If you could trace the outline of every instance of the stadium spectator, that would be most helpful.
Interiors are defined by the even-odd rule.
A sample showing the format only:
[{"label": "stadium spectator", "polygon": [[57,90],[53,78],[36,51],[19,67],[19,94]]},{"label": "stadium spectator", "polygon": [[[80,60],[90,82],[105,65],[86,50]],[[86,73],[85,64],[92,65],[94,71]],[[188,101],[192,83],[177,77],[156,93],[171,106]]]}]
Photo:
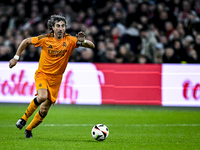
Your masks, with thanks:
[{"label": "stadium spectator", "polygon": [[164,11],[160,12],[159,16],[158,21],[155,22],[155,24],[158,28],[160,31],[165,32],[165,24],[168,20],[169,22],[169,17],[167,11],[163,10]]},{"label": "stadium spectator", "polygon": [[190,15],[190,13],[195,15],[196,17],[196,12],[193,10],[191,10],[191,5],[189,1],[187,0],[183,0],[182,3],[182,10],[180,10],[180,13],[179,11],[177,18],[178,16],[178,21],[183,22],[185,27],[187,27],[189,21]]},{"label": "stadium spectator", "polygon": [[159,64],[163,63],[162,55],[158,53],[157,53],[155,57],[155,63]]},{"label": "stadium spectator", "polygon": [[0,61],[5,61],[11,58],[10,52],[11,54],[11,48],[8,46],[0,46]]},{"label": "stadium spectator", "polygon": [[4,37],[5,36],[0,36],[0,46],[4,45],[4,39],[5,41]]},{"label": "stadium spectator", "polygon": [[172,47],[174,50],[174,54],[176,57],[178,62],[179,62],[183,61],[188,62],[188,56],[187,49],[183,48],[182,44],[180,40],[174,40]]},{"label": "stadium spectator", "polygon": [[[41,23],[41,22],[37,24],[36,27],[37,31],[35,32],[38,34],[45,34],[46,33],[46,29],[43,23]],[[28,34],[28,33],[27,32],[27,34]],[[29,35],[29,37],[30,37],[30,36]]]},{"label": "stadium spectator", "polygon": [[142,54],[138,56],[138,63],[141,64],[146,64],[148,61],[147,57],[145,57],[147,56]]},{"label": "stadium spectator", "polygon": [[174,53],[174,50],[170,47],[169,47],[165,49],[165,54],[163,56],[163,63],[177,63],[178,61]]},{"label": "stadium spectator", "polygon": [[115,58],[115,62],[118,63],[124,63],[125,61],[123,56],[119,53],[117,53]]},{"label": "stadium spectator", "polygon": [[165,22],[165,33],[168,39],[169,39],[169,38],[173,32],[174,30],[173,24],[169,21]]},{"label": "stadium spectator", "polygon": [[142,40],[141,45],[141,50],[140,54],[145,55],[147,58],[148,62],[154,63],[155,61],[156,50],[157,40],[153,32],[152,31],[148,31],[148,28],[144,28],[146,27],[143,28],[140,30],[141,42]]},{"label": "stadium spectator", "polygon": [[35,46],[33,45],[29,45],[27,52],[24,57],[23,60],[24,61],[37,61],[38,63],[39,60],[39,55],[40,57],[39,53],[40,54],[39,52],[39,48],[35,48]]},{"label": "stadium spectator", "polygon": [[[134,54],[131,50],[130,48],[130,44],[129,43],[125,43],[125,44],[120,46],[119,49],[118,53],[123,57],[123,61],[124,63],[129,62],[134,60],[131,60],[131,58],[132,56],[133,58]],[[130,54],[131,56],[129,56]]]},{"label": "stadium spectator", "polygon": [[83,48],[83,50],[81,52],[80,62],[93,62],[94,60],[94,53],[92,49],[88,48]]},{"label": "stadium spectator", "polygon": [[163,55],[165,51],[164,50],[163,44],[161,43],[157,43],[156,46],[156,55],[159,54],[159,55]]},{"label": "stadium spectator", "polygon": [[187,35],[183,40],[183,45],[186,50],[188,50],[190,46],[194,41],[194,39],[191,35]]},{"label": "stadium spectator", "polygon": [[114,63],[115,61],[115,59],[117,52],[115,48],[115,46],[113,42],[112,41],[108,41],[106,44],[106,49],[105,53],[104,53],[100,56],[99,61],[105,63]]},{"label": "stadium spectator", "polygon": [[195,36],[200,29],[200,21],[199,17],[195,14],[190,13],[189,15],[189,19],[187,27],[187,34],[189,34]]},{"label": "stadium spectator", "polygon": [[148,12],[148,16],[149,22],[155,22],[156,10],[156,5],[155,1],[151,0],[149,2]]},{"label": "stadium spectator", "polygon": [[137,10],[136,12],[137,4],[135,3],[130,3],[127,7],[126,23],[126,27],[130,27],[133,23],[133,22],[137,22],[138,17],[137,16]]},{"label": "stadium spectator", "polygon": [[78,17],[77,13],[76,13],[73,11],[71,6],[69,5],[65,5],[63,12],[64,12],[64,15],[68,21],[68,24],[67,29],[71,28],[72,22],[73,22],[77,21],[77,17]]},{"label": "stadium spectator", "polygon": [[198,56],[200,56],[200,34],[199,34],[195,37],[195,41],[194,48],[197,52]]},{"label": "stadium spectator", "polygon": [[100,57],[101,59],[102,55],[105,55],[106,49],[106,45],[104,41],[99,41],[97,44],[97,54],[95,60],[95,62],[100,62]]},{"label": "stadium spectator", "polygon": [[189,55],[189,59],[188,63],[200,63],[200,60],[199,55],[198,55],[196,50],[192,48],[191,50],[190,48]]},{"label": "stadium spectator", "polygon": [[170,44],[169,40],[168,40],[166,35],[162,34],[159,36],[159,40],[160,42],[164,47],[165,48],[170,46]]},{"label": "stadium spectator", "polygon": [[135,54],[131,51],[129,51],[127,55],[127,63],[138,63],[137,60],[137,58]]}]

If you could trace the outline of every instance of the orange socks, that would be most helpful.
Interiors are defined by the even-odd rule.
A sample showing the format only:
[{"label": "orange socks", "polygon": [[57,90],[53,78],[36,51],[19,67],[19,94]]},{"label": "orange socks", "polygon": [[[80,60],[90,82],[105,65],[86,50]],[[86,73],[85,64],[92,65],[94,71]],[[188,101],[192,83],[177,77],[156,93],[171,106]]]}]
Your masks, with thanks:
[{"label": "orange socks", "polygon": [[22,118],[22,120],[23,118],[26,122],[28,119],[34,112],[38,107],[40,105],[37,101],[37,97],[33,99],[29,105],[25,113]]},{"label": "orange socks", "polygon": [[36,127],[43,121],[44,117],[41,116],[40,112],[37,112],[35,116],[34,117],[34,118],[28,126],[27,126],[26,130],[32,131],[32,129]]},{"label": "orange socks", "polygon": [[[28,119],[34,112],[38,107],[38,106],[41,104],[37,102],[37,97],[33,99],[29,105],[25,113],[22,118],[22,120],[23,118],[26,122]],[[30,124],[27,126],[26,130],[32,131],[32,129],[36,127],[42,122],[45,117],[46,116],[43,116],[39,113],[41,112],[37,112],[34,117]]]}]

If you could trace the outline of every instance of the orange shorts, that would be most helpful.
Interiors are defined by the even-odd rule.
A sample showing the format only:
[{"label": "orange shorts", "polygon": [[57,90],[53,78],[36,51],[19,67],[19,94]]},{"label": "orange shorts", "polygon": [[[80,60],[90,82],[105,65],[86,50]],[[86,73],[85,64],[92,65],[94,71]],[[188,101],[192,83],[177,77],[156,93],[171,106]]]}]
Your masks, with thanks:
[{"label": "orange shorts", "polygon": [[36,91],[38,91],[38,90],[43,88],[48,90],[48,98],[53,104],[54,106],[57,99],[59,90],[62,79],[62,75],[56,75],[46,74],[42,72],[38,71],[36,71],[35,76],[35,81]]}]

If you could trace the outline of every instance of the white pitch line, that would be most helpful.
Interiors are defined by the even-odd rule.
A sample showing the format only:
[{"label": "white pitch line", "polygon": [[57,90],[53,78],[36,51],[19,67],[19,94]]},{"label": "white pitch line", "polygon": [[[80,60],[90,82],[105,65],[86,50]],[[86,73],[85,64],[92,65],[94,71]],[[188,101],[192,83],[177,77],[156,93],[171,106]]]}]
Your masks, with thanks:
[{"label": "white pitch line", "polygon": [[[114,127],[117,126],[130,127],[128,126],[135,127],[133,126],[138,127],[160,127],[158,126],[163,127],[185,127],[200,126],[200,124],[123,124],[125,125],[121,124],[107,124],[105,125],[109,127],[112,126]],[[39,126],[55,127],[73,127],[88,126],[93,126],[96,124],[42,124]],[[15,127],[15,125],[0,125],[0,127]]]}]

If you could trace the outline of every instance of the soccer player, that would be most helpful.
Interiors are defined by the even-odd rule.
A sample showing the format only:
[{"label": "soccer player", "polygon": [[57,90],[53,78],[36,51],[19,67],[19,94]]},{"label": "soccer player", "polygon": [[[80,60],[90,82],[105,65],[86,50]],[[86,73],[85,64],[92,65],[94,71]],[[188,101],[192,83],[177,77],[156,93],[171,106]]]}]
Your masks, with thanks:
[{"label": "soccer player", "polygon": [[94,44],[90,41],[85,39],[85,33],[81,31],[76,36],[71,36],[65,32],[67,24],[65,17],[58,15],[52,15],[48,21],[47,24],[51,34],[41,35],[36,37],[32,37],[24,39],[21,43],[18,48],[15,56],[10,60],[9,65],[10,69],[16,65],[20,55],[27,45],[32,44],[36,47],[41,46],[42,48],[38,68],[35,73],[35,84],[37,92],[37,96],[31,101],[24,115],[17,121],[16,126],[21,130],[25,126],[28,119],[40,105],[39,113],[38,111],[29,125],[25,130],[25,138],[31,138],[33,137],[32,133],[32,129],[38,126],[43,120],[47,114],[52,103],[54,106],[58,95],[60,84],[61,84],[62,76],[67,66],[70,57],[74,49],[80,46],[88,48],[95,48]]}]

